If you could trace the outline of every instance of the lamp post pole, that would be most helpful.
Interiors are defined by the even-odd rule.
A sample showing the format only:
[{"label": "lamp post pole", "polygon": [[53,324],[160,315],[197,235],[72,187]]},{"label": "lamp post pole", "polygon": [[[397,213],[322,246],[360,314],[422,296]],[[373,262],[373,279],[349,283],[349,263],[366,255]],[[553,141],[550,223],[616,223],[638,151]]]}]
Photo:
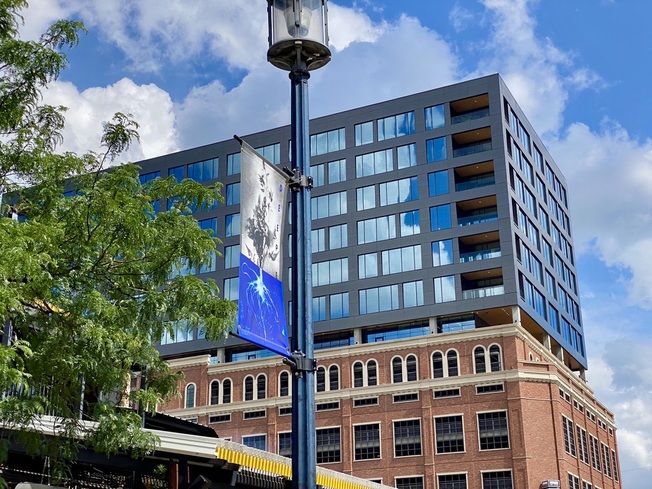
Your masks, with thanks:
[{"label": "lamp post pole", "polygon": [[291,344],[293,357],[290,363],[292,371],[292,489],[316,489],[316,463],[314,393],[314,340],[312,319],[311,220],[310,190],[313,184],[310,176],[310,150],[308,104],[308,88],[309,70],[314,70],[329,62],[331,54],[328,48],[327,21],[327,0],[268,0],[269,44],[268,61],[275,66],[288,71],[291,84],[291,174],[290,185],[293,191],[292,200],[292,314]]}]

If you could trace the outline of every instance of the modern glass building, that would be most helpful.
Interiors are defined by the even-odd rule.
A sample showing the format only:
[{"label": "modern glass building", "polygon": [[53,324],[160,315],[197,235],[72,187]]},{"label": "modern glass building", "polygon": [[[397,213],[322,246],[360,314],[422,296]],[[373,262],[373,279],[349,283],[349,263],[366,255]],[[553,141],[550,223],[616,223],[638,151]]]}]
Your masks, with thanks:
[{"label": "modern glass building", "polygon": [[[317,348],[489,327],[516,320],[571,369],[582,373],[587,366],[574,256],[566,180],[498,75],[494,75],[311,120],[311,168],[314,185],[312,192],[313,314]],[[229,140],[141,162],[143,179],[167,175],[210,183],[217,181],[224,183],[225,204],[195,213],[202,226],[214,230],[223,243],[222,256],[200,274],[218,281],[226,298],[238,300],[239,210],[239,143]],[[222,361],[266,355],[232,338],[223,345],[208,345],[200,331],[181,331],[173,338],[164,338],[160,351],[165,356],[176,357],[199,352],[211,352]],[[267,159],[281,166],[289,166],[290,127],[282,127],[243,137]],[[290,241],[284,251],[289,285]]]}]

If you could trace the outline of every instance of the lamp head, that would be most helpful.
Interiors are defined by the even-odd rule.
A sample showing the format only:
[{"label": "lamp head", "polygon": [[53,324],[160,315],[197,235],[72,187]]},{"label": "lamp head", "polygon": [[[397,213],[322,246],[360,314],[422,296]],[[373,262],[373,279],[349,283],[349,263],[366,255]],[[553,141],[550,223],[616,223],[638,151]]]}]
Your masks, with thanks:
[{"label": "lamp head", "polygon": [[330,61],[331,54],[328,47],[327,18],[327,0],[268,0],[269,47],[268,54],[268,61],[279,68],[291,71],[303,64],[307,70],[317,69]]}]

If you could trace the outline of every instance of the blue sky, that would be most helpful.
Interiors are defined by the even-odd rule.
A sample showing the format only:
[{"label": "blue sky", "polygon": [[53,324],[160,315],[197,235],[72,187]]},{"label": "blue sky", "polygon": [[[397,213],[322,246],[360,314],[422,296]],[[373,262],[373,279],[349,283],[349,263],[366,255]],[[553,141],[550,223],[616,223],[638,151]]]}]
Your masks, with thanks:
[{"label": "blue sky", "polygon": [[[652,373],[652,327],[652,132],[649,90],[652,37],[649,32],[652,3],[647,0],[373,0],[342,0],[330,3],[331,63],[313,74],[310,83],[310,112],[314,117],[499,71],[568,179],[589,364],[588,379],[598,398],[616,414],[624,488],[647,489],[652,478]],[[69,56],[70,68],[44,95],[45,102],[68,106],[65,150],[97,150],[102,124],[116,111],[130,112],[141,122],[141,144],[130,151],[129,158],[137,160],[289,123],[289,85],[286,74],[267,64],[266,2],[262,0],[138,0],[33,0],[25,16],[24,37],[35,37],[53,20],[64,17],[84,20],[90,32]]]}]

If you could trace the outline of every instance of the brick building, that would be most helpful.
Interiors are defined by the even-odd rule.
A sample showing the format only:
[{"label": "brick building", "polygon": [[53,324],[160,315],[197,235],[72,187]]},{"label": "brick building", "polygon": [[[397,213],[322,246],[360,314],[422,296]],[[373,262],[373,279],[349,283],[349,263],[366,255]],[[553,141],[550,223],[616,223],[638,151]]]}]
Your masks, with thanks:
[{"label": "brick building", "polygon": [[[561,481],[561,487],[588,489],[620,487],[614,416],[596,400],[584,377],[587,364],[574,257],[567,185],[561,172],[498,75],[490,76],[316,119],[311,122],[313,293],[313,315],[318,369],[316,375],[317,459],[320,465],[404,489],[539,488],[543,481]],[[175,324],[176,334],[164,337],[158,350],[173,366],[186,372],[182,399],[161,407],[166,413],[212,426],[222,437],[288,456],[289,452],[290,372],[278,357],[231,337],[218,345],[206,341],[201,330],[189,331]],[[225,184],[225,204],[195,213],[203,228],[212,229],[223,242],[222,254],[212,266],[196,272],[221,284],[225,298],[237,300],[239,240],[239,149],[237,141],[226,141],[142,162],[142,180],[167,175]],[[288,166],[290,127],[281,127],[243,138],[274,164]],[[284,249],[288,277],[291,248]]]}]

